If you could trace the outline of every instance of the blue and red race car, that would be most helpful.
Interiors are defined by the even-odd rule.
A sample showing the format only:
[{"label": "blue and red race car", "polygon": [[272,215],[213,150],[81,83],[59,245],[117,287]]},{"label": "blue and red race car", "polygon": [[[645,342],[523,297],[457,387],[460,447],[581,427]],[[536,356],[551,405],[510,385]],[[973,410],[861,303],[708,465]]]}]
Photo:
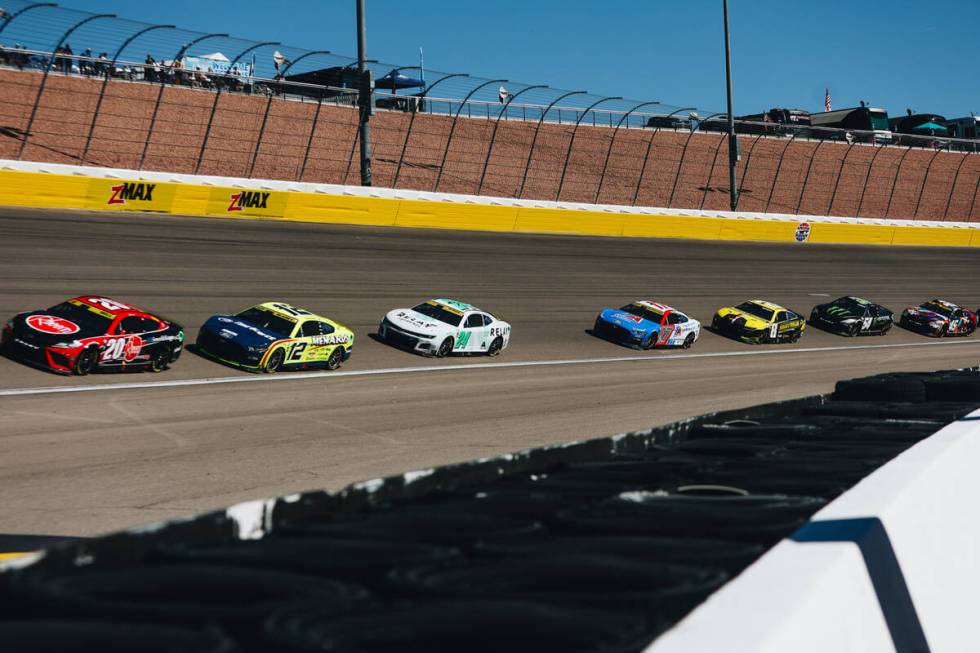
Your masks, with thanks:
[{"label": "blue and red race car", "polygon": [[649,300],[639,300],[624,306],[619,309],[607,308],[603,309],[597,318],[593,330],[593,335],[628,346],[650,349],[658,346],[688,348],[699,338],[701,326],[698,321],[667,305]]},{"label": "blue and red race car", "polygon": [[916,307],[907,307],[900,318],[900,325],[910,330],[919,332],[929,336],[938,337],[958,335],[969,335],[977,329],[978,318],[977,314],[950,302],[940,299],[934,299],[923,303]]}]

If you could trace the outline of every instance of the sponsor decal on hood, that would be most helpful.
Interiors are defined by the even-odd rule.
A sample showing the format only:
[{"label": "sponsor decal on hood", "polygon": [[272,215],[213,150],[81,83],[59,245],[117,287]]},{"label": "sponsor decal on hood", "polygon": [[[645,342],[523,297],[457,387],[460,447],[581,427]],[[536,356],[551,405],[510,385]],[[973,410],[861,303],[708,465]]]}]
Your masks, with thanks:
[{"label": "sponsor decal on hood", "polygon": [[630,330],[641,328],[645,330],[652,329],[659,329],[659,324],[645,319],[639,316],[633,315],[624,311],[607,309],[601,314],[602,319]]},{"label": "sponsor decal on hood", "polygon": [[220,316],[216,318],[220,326],[219,335],[232,338],[240,338],[246,335],[232,330],[230,327],[248,332],[260,338],[271,342],[280,339],[280,336],[270,334],[247,322],[228,317]]},{"label": "sponsor decal on hood", "polygon": [[80,328],[78,325],[71,321],[61,317],[49,315],[32,315],[26,318],[26,323],[30,328],[43,333],[57,335],[69,335],[79,332]]},{"label": "sponsor decal on hood", "polygon": [[[430,332],[438,331],[442,328],[439,323],[421,314],[409,309],[397,309],[388,313],[387,318],[394,324],[405,328]],[[448,328],[449,325],[444,325]]]}]

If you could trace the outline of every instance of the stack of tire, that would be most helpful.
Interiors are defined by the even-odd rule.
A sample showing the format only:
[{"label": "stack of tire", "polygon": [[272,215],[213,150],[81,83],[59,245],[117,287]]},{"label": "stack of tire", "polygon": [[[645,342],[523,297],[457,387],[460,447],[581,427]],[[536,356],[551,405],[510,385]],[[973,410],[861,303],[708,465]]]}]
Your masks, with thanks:
[{"label": "stack of tire", "polygon": [[422,497],[401,498],[325,515],[292,514],[259,540],[162,540],[137,560],[88,562],[81,544],[74,565],[40,564],[0,577],[0,651],[290,651],[346,652],[459,650],[497,652],[506,648],[596,652],[638,651],[827,503],[893,457],[980,406],[980,374],[971,370],[928,374],[892,374],[839,382],[832,396],[782,410],[764,407],[742,411],[738,419],[701,419],[685,426],[677,441],[589,462],[569,462],[509,474],[493,481],[448,480]]}]

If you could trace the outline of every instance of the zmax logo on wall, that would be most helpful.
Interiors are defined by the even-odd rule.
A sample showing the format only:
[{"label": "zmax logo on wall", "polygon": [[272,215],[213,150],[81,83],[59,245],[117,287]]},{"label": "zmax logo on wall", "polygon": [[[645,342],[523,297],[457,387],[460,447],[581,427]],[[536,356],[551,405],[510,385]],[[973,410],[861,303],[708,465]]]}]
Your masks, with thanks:
[{"label": "zmax logo on wall", "polygon": [[230,194],[230,202],[226,210],[229,212],[240,211],[250,208],[267,209],[267,205],[271,192],[243,191]]},{"label": "zmax logo on wall", "polygon": [[112,193],[107,203],[109,205],[125,205],[127,200],[149,202],[153,201],[153,192],[156,187],[156,184],[137,182],[126,182],[110,187]]}]

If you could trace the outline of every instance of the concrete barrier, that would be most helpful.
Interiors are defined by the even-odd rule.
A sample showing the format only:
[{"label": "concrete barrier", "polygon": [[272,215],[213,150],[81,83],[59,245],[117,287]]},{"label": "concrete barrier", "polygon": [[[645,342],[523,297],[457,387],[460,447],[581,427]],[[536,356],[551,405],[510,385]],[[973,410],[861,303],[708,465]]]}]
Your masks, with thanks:
[{"label": "concrete barrier", "polygon": [[152,212],[191,216],[286,220],[323,223],[510,232],[717,240],[890,245],[980,246],[980,224],[809,216],[804,219],[795,215],[665,209],[522,200],[402,190],[174,174],[25,162],[0,161],[0,205],[46,208]]},{"label": "concrete barrier", "polygon": [[975,504],[980,494],[980,479],[970,461],[980,460],[980,411],[976,411],[910,448],[814,515],[811,522],[776,546],[649,647],[647,653],[710,651],[769,653],[785,652],[956,651],[980,650],[980,628],[976,620],[974,599],[980,575],[980,522]]}]

